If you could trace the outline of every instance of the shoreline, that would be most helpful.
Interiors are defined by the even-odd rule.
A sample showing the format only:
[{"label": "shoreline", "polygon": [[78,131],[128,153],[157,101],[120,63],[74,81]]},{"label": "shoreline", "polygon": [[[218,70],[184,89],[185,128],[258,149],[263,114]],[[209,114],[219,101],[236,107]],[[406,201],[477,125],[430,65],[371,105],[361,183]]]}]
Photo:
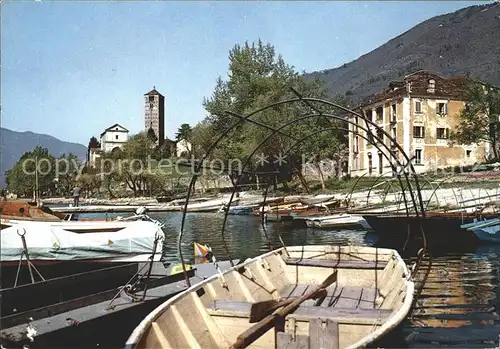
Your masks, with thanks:
[{"label": "shoreline", "polygon": [[[485,204],[489,202],[500,200],[500,189],[496,188],[487,189],[479,187],[477,188],[453,188],[425,189],[421,191],[423,200],[430,207],[432,206],[450,209],[459,209],[465,206],[472,206]],[[401,192],[394,192],[382,193],[377,190],[365,190],[351,193],[342,193],[318,194],[320,195],[333,195],[332,200],[344,200],[350,197],[350,207],[359,207],[385,204],[385,206],[397,205],[401,203]],[[168,202],[160,202],[154,197],[133,197],[131,198],[101,199],[97,198],[80,198],[80,205],[97,206],[133,206],[164,207]],[[264,200],[263,194],[258,193],[240,192],[238,197],[240,205],[252,204]],[[284,203],[317,197],[318,195],[269,195],[267,199],[283,198]],[[53,205],[68,206],[73,204],[73,198],[69,198],[60,197],[42,199],[43,204],[48,205]],[[202,197],[208,200],[221,199],[229,201],[230,194],[217,195],[195,196],[191,198],[197,198]]]}]

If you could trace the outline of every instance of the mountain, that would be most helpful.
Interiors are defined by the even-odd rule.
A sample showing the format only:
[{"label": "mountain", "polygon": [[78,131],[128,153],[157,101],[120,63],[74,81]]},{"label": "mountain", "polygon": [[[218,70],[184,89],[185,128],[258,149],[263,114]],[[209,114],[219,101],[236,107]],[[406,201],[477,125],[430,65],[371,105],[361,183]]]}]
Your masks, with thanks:
[{"label": "mountain", "polygon": [[393,80],[401,80],[405,75],[420,70],[426,70],[446,76],[468,74],[472,77],[494,85],[500,85],[500,2],[486,5],[477,5],[464,8],[452,13],[434,17],[419,24],[374,50],[340,67],[304,75],[305,79],[319,78],[325,81],[332,95],[340,94],[350,96],[355,102],[359,102],[384,89]]},{"label": "mountain", "polygon": [[13,167],[22,155],[26,152],[31,151],[37,146],[41,146],[48,149],[53,156],[57,157],[65,153],[72,153],[82,160],[86,160],[87,147],[81,144],[62,141],[52,136],[30,132],[20,132],[9,130],[4,128],[0,128],[1,151],[0,154],[0,187],[5,186],[5,171]]}]

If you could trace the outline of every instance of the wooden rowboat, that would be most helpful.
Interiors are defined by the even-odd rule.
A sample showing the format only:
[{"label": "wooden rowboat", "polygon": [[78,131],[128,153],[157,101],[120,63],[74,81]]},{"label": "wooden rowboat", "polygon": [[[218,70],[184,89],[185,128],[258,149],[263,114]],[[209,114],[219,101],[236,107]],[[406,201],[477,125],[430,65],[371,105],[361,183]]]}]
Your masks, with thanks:
[{"label": "wooden rowboat", "polygon": [[[290,347],[319,348],[360,348],[376,341],[397,327],[407,315],[413,302],[414,284],[410,277],[408,268],[395,250],[352,246],[296,246],[279,249],[248,260],[206,280],[192,287],[162,304],[146,317],[133,332],[126,343],[126,348],[260,348],[286,348]],[[255,311],[264,304],[255,302],[278,300],[274,305],[289,304],[267,309],[270,315],[255,323],[248,322],[252,317],[260,319],[267,314],[257,316]]]}]

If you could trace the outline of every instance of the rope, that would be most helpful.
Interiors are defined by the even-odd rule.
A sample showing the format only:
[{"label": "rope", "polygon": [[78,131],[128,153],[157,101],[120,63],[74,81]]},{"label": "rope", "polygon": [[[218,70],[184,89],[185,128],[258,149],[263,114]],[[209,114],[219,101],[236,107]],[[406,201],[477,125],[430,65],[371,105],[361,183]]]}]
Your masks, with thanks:
[{"label": "rope", "polygon": [[[126,283],[124,286],[119,287],[117,294],[113,297],[108,305],[107,310],[114,309],[113,302],[119,297],[122,292],[131,297],[133,301],[144,301],[147,293],[148,285],[153,266],[154,260],[159,242],[163,240],[162,236],[158,232],[155,234],[155,238],[151,256],[149,258],[149,262],[144,264]],[[140,273],[147,267],[145,266],[149,266],[148,271],[146,275],[146,280],[144,288],[142,297],[137,296],[134,292],[136,292],[135,288],[138,283],[142,281],[145,276]],[[164,224],[144,214],[145,215],[140,215],[149,220],[157,225],[160,229],[164,227]],[[137,278],[132,284],[131,282],[137,277]]]}]

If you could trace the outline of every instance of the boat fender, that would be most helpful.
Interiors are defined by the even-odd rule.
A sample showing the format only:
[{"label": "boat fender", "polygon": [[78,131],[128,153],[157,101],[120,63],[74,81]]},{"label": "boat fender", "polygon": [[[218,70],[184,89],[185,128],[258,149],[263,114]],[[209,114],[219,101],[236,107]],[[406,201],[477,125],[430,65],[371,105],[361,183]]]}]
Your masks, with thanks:
[{"label": "boat fender", "polygon": [[[178,264],[174,266],[173,265],[172,271],[171,269],[170,275],[178,274],[183,272],[182,264]],[[191,268],[193,267],[189,264],[185,264],[186,271],[193,269]]]}]

